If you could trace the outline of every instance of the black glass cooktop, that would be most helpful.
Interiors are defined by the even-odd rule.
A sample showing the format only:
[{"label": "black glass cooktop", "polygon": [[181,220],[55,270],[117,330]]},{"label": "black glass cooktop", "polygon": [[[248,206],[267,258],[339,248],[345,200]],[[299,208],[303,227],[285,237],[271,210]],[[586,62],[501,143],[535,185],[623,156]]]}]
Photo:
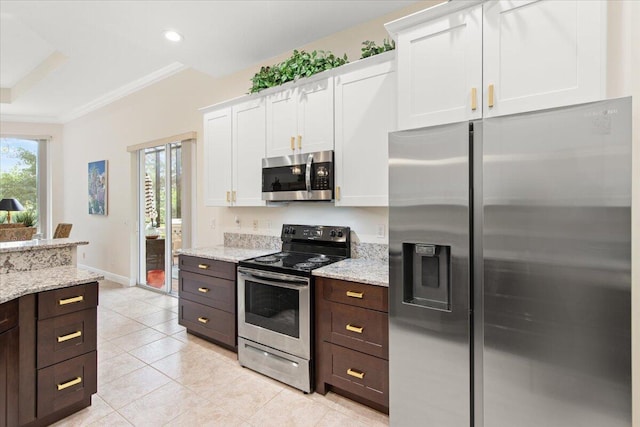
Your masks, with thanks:
[{"label": "black glass cooktop", "polygon": [[344,259],[346,257],[313,253],[297,252],[288,251],[286,252],[281,252],[245,260],[240,262],[241,266],[254,268],[262,270],[296,274],[307,273],[304,275],[310,275],[312,270]]}]

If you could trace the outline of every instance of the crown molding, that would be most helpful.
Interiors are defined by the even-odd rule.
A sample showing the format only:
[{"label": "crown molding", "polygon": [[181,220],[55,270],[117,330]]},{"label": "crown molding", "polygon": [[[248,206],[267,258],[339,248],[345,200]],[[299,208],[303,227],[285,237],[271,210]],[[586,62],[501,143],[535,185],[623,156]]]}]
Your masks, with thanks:
[{"label": "crown molding", "polygon": [[178,62],[174,63],[123,86],[96,99],[59,117],[58,120],[63,124],[81,117],[93,111],[103,107],[140,90],[182,71],[189,67]]},{"label": "crown molding", "polygon": [[18,115],[11,114],[0,114],[0,122],[15,122],[36,123],[40,123],[63,124],[59,117],[45,116]]}]

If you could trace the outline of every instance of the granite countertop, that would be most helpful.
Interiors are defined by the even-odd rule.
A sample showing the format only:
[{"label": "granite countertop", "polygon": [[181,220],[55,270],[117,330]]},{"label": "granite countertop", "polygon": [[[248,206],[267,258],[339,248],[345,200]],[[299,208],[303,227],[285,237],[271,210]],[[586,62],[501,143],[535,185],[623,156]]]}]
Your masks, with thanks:
[{"label": "granite countertop", "polygon": [[105,277],[95,273],[69,266],[62,266],[29,271],[4,274],[0,274],[0,304],[28,294],[68,287],[76,285],[101,280]]},{"label": "granite countertop", "polygon": [[389,270],[387,261],[359,258],[350,258],[313,270],[313,275],[323,277],[351,281],[386,287],[389,287]]},{"label": "granite countertop", "polygon": [[237,263],[239,261],[269,254],[279,251],[272,249],[254,249],[231,247],[219,245],[221,246],[187,249],[182,249],[177,252],[183,255],[193,256],[217,260]]},{"label": "granite countertop", "polygon": [[69,239],[43,239],[37,240],[33,240],[4,242],[0,243],[0,253],[21,252],[55,248],[71,247],[81,245],[89,245],[88,241]]}]

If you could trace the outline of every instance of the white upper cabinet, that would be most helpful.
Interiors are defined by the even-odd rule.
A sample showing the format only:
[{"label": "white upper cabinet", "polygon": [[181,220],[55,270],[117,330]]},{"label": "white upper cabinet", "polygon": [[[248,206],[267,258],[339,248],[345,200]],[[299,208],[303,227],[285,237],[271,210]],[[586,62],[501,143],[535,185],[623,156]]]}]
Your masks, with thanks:
[{"label": "white upper cabinet", "polygon": [[334,145],[333,140],[333,77],[329,77],[292,88],[267,96],[267,121],[266,125],[267,133],[267,157],[279,156],[328,150],[333,150]]},{"label": "white upper cabinet", "polygon": [[397,41],[398,51],[398,124],[400,129],[406,129],[516,113],[598,100],[605,96],[606,18],[606,2],[595,0],[513,0],[487,1],[471,0],[444,3],[386,24],[386,28]]},{"label": "white upper cabinet", "polygon": [[403,32],[398,37],[397,52],[398,70],[398,123],[400,130],[480,118],[482,113],[480,103],[482,83],[482,6],[478,5],[472,8],[454,12]]},{"label": "white upper cabinet", "polygon": [[264,98],[254,99],[225,108],[211,111],[204,114],[205,156],[204,162],[205,178],[205,206],[262,206],[266,204],[261,198],[262,179],[261,174],[261,162],[265,154],[265,109]]},{"label": "white upper cabinet", "polygon": [[394,61],[387,61],[343,74],[335,77],[335,177],[336,189],[335,206],[388,206],[388,133],[396,128],[396,112],[397,86]]},{"label": "white upper cabinet", "polygon": [[233,168],[232,203],[236,206],[261,206],[266,204],[262,199],[262,160],[265,156],[266,122],[264,97],[251,101],[232,106],[233,138]]},{"label": "white upper cabinet", "polygon": [[[605,49],[606,3],[597,1],[554,1],[550,0],[530,1],[511,1],[488,2],[484,6],[484,60],[483,64],[485,85],[484,103],[487,107],[483,116],[488,117],[598,100],[604,97],[605,91],[604,53]],[[493,103],[490,97],[489,86],[493,84]]]}]

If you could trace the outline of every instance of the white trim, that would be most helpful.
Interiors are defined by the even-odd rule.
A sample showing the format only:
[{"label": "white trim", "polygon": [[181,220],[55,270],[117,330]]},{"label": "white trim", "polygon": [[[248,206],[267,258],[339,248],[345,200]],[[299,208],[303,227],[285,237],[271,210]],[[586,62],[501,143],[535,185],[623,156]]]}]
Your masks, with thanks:
[{"label": "white trim", "polygon": [[135,280],[124,276],[119,275],[82,264],[78,264],[77,267],[78,268],[86,270],[97,273],[103,276],[107,280],[109,280],[121,284],[125,286],[136,286]]},{"label": "white trim", "polygon": [[69,113],[59,117],[62,123],[65,123],[85,115],[92,111],[96,110],[144,88],[171,76],[188,68],[189,67],[178,62],[175,62],[163,68],[125,85],[98,98],[74,110]]}]

